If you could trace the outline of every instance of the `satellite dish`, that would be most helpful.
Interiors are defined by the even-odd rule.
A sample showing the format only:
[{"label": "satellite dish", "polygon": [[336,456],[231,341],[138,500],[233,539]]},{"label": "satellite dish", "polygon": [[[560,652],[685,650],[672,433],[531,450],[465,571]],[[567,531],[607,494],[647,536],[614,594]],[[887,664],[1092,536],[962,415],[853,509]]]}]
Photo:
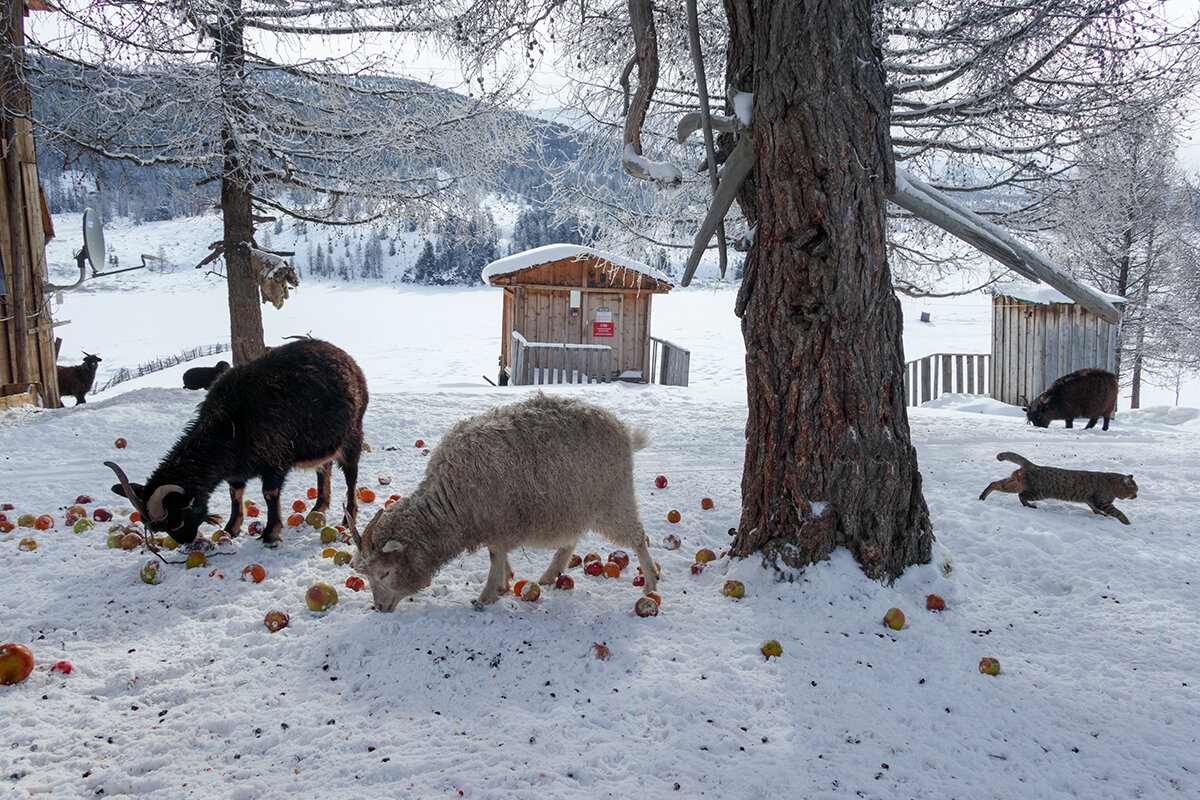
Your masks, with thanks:
[{"label": "satellite dish", "polygon": [[105,246],[102,225],[98,214],[93,208],[86,208],[83,215],[83,232],[84,246],[79,255],[80,259],[86,258],[92,269],[94,276],[104,264],[105,252]]}]

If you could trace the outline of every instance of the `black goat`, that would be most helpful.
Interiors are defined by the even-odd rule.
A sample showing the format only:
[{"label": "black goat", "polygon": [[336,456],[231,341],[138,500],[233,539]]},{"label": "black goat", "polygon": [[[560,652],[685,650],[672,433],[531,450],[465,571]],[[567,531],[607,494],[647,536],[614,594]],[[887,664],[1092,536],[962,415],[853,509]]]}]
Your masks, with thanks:
[{"label": "black goat", "polygon": [[85,394],[92,389],[99,362],[103,361],[98,355],[88,354],[85,350],[83,364],[71,366],[56,366],[60,397],[60,407],[64,407],[61,401],[61,397],[74,396],[77,405],[85,403]]},{"label": "black goat", "polygon": [[209,389],[215,380],[232,367],[229,362],[223,360],[210,367],[194,367],[185,371],[182,378],[184,387],[192,390]]},{"label": "black goat", "polygon": [[248,479],[260,476],[269,514],[262,537],[265,546],[278,546],[282,525],[280,494],[287,473],[295,467],[317,467],[318,495],[314,510],[325,511],[330,505],[332,464],[336,459],[347,484],[346,517],[353,519],[357,512],[356,485],[362,442],[362,423],[369,396],[363,372],[348,354],[328,342],[306,339],[275,347],[254,361],[231,368],[211,389],[193,420],[144,485],[130,484],[118,466],[106,461],[121,481],[112,491],[129,498],[152,530],[164,531],[181,544],[193,542],[200,524],[208,519],[208,497],[221,480],[229,483],[232,508],[225,530],[236,536],[243,520],[243,490]]}]

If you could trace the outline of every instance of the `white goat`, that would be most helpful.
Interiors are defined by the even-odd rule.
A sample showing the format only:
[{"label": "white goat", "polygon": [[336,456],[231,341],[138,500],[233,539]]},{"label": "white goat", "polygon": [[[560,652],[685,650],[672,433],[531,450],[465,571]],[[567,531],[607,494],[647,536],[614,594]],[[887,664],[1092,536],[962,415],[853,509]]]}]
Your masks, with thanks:
[{"label": "white goat", "polygon": [[540,583],[552,584],[566,566],[578,540],[590,530],[636,553],[645,578],[644,592],[655,590],[657,574],[638,511],[633,482],[633,452],[649,445],[645,429],[632,430],[606,410],[580,401],[540,395],[461,421],[448,431],[431,455],[424,478],[413,493],[376,514],[360,535],[352,522],[351,531],[359,550],[352,565],[369,580],[377,610],[392,611],[400,600],[428,585],[440,567],[463,552],[487,546],[491,560],[487,582],[475,603],[477,610],[506,593],[512,573],[507,553],[520,546],[556,549]]}]

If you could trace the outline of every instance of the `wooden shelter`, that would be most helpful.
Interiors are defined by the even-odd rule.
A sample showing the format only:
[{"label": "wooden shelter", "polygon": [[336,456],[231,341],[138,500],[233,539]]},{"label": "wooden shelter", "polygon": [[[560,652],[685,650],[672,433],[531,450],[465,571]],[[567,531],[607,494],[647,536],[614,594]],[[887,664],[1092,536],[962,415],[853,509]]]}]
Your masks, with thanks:
[{"label": "wooden shelter", "polygon": [[687,385],[688,351],[650,335],[652,295],[666,293],[674,287],[665,274],[635,260],[578,245],[554,244],[516,254],[488,264],[481,277],[490,285],[504,289],[500,364],[502,383],[539,383],[604,382],[615,379]]},{"label": "wooden shelter", "polygon": [[2,99],[2,130],[0,150],[4,174],[0,184],[0,396],[0,409],[28,403],[57,408],[59,404],[54,336],[47,284],[45,242],[54,235],[40,187],[30,116],[30,96],[21,71],[21,54],[24,41],[24,3],[5,3],[3,8],[0,63],[0,95]]},{"label": "wooden shelter", "polygon": [[[1002,402],[1023,406],[1042,392],[1057,378],[1077,370],[1091,367],[1116,372],[1120,325],[1109,323],[1049,286],[1015,282],[993,287],[993,324],[991,371],[991,396]],[[1113,295],[1102,295],[1106,301],[1119,308],[1129,301]]]}]

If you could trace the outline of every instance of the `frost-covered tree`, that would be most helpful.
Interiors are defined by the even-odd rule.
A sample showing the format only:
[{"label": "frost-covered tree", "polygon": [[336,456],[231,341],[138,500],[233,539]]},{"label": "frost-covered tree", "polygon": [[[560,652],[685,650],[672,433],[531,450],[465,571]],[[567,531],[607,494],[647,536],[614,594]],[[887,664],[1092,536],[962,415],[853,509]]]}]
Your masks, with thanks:
[{"label": "frost-covered tree", "polygon": [[256,274],[252,264],[256,227],[284,216],[345,224],[389,213],[411,204],[455,206],[462,178],[494,172],[526,139],[521,118],[499,108],[503,97],[483,93],[477,83],[472,94],[456,94],[405,79],[394,41],[378,45],[378,36],[411,33],[429,36],[454,36],[437,3],[400,0],[293,0],[101,0],[62,3],[30,29],[39,89],[73,105],[38,123],[42,137],[98,156],[139,165],[177,165],[197,170],[199,185],[215,187],[225,231],[213,254],[223,260],[228,284],[234,361],[240,363],[259,355],[264,345]]},{"label": "frost-covered tree", "polygon": [[1195,192],[1177,168],[1174,154],[1178,146],[1177,119],[1161,111],[1131,106],[1126,123],[1117,134],[1085,145],[1051,216],[1061,262],[1094,286],[1129,299],[1123,317],[1119,364],[1123,380],[1129,384],[1132,408],[1139,407],[1144,372],[1176,379],[1181,368],[1200,366],[1200,349],[1194,349],[1194,333],[1200,324],[1200,295],[1197,291],[1197,270],[1200,263],[1200,231],[1196,223]]}]

